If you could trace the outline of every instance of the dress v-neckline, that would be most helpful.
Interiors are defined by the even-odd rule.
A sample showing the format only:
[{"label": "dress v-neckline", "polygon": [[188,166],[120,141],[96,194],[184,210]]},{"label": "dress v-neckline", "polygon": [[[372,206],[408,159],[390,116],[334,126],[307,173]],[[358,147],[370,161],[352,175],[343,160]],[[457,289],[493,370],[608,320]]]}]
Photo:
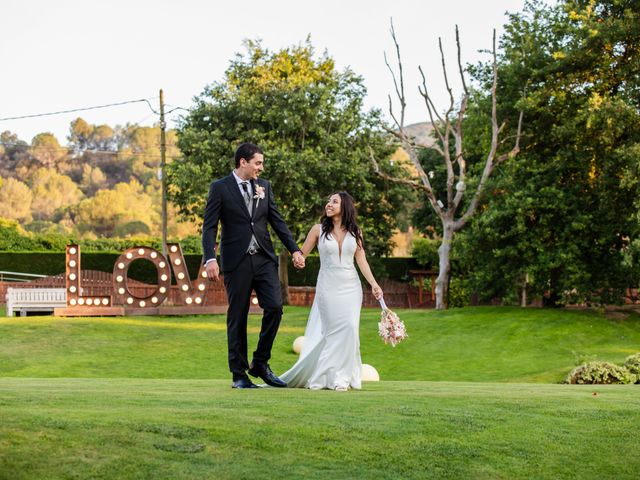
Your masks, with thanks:
[{"label": "dress v-neckline", "polygon": [[345,232],[342,238],[342,241],[339,241],[336,237],[332,231],[331,235],[334,240],[338,244],[339,261],[341,264],[342,253],[342,249],[345,239],[349,232]]}]

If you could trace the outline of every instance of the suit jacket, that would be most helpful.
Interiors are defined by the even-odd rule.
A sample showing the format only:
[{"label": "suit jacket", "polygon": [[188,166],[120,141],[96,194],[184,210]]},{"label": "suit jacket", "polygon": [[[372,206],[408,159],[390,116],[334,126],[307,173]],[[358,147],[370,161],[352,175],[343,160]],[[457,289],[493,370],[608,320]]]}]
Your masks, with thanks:
[{"label": "suit jacket", "polygon": [[253,212],[251,216],[233,174],[230,175],[212,183],[210,188],[203,221],[202,238],[204,262],[215,257],[217,244],[215,244],[219,222],[222,226],[220,243],[221,271],[226,272],[234,270],[248,249],[253,234],[262,250],[277,263],[277,259],[267,227],[269,223],[289,252],[293,253],[299,249],[291,233],[276,206],[270,183],[262,178],[251,182],[254,193],[256,184],[264,188],[265,199],[253,199]]}]

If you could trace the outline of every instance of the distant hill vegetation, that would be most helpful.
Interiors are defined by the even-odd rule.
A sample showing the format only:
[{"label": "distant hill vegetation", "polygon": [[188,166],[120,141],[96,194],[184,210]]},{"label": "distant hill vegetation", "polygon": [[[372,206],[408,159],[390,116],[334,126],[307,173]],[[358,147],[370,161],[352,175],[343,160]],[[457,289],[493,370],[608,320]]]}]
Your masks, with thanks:
[{"label": "distant hill vegetation", "polygon": [[421,122],[405,126],[405,129],[411,137],[415,138],[416,142],[421,144],[430,145],[436,141],[432,135],[434,128],[432,122]]}]

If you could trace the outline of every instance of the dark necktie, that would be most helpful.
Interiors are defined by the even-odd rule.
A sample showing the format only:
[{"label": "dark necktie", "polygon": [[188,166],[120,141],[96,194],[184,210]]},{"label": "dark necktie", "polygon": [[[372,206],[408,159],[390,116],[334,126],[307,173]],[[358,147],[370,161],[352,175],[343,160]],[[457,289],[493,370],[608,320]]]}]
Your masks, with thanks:
[{"label": "dark necktie", "polygon": [[241,184],[244,194],[244,198],[245,204],[250,214],[252,213],[252,205],[251,196],[249,192],[248,186],[248,182],[245,181],[241,183]]},{"label": "dark necktie", "polygon": [[[252,201],[248,186],[248,182],[244,181],[240,183],[244,193],[243,195],[246,206],[250,215],[252,214]],[[255,252],[259,247],[254,235],[252,235],[248,250],[250,252]]]}]

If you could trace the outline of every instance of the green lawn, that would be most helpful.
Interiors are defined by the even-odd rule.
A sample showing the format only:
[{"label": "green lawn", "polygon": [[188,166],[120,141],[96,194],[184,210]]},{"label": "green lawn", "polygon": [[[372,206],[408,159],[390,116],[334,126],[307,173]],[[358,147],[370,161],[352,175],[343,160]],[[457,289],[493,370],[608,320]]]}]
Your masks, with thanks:
[{"label": "green lawn", "polygon": [[[640,395],[639,386],[581,386],[557,384],[579,358],[619,361],[640,350],[640,316],[631,312],[612,315],[581,311],[481,307],[446,311],[400,311],[411,337],[395,349],[382,343],[376,334],[377,310],[364,310],[361,329],[362,360],[377,367],[383,381],[363,384],[363,390],[344,393],[285,389],[232,390],[226,364],[225,317],[56,318],[52,317],[0,318],[0,479],[96,478],[127,479],[419,478],[524,479],[534,478],[629,479],[640,478]],[[288,308],[274,350],[273,369],[280,373],[296,360],[290,345],[303,331],[308,308]],[[255,344],[260,318],[251,317],[251,343]]]},{"label": "green lawn", "polygon": [[343,392],[267,389],[240,391],[230,389],[228,381],[210,380],[96,379],[41,379],[7,378],[0,380],[0,479],[84,478],[125,479],[142,478],[175,479],[372,478],[527,479],[531,478],[636,479],[640,471],[639,441],[640,399],[636,386],[587,387],[583,386],[429,382],[383,382],[366,385],[362,392]]},{"label": "green lawn", "polygon": [[[622,362],[626,356],[640,351],[640,315],[628,312],[626,318],[611,318],[596,312],[496,307],[478,307],[441,312],[431,311],[398,311],[408,327],[409,339],[395,348],[383,344],[377,335],[378,310],[363,311],[361,330],[361,348],[363,361],[374,366],[384,380],[460,381],[558,383],[575,364],[577,359],[598,359]],[[0,376],[21,377],[172,378],[193,379],[229,379],[226,358],[225,316],[188,317],[72,318],[38,317],[16,318],[0,317]],[[293,339],[303,334],[308,308],[287,308],[273,352],[272,367],[276,372],[282,372],[295,362],[296,356],[291,350]],[[255,346],[261,318],[253,315],[250,320],[250,349]]]}]

